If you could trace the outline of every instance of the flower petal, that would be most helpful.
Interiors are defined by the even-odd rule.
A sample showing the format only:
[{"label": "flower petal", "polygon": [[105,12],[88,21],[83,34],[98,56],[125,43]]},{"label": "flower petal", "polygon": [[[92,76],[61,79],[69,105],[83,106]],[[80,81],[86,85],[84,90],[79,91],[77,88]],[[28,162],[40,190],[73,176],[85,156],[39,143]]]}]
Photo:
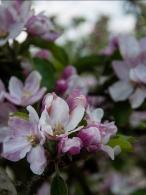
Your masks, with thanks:
[{"label": "flower petal", "polygon": [[125,63],[127,62],[121,61],[113,61],[112,66],[115,72],[119,79],[127,81],[129,80],[129,70],[130,70],[127,64]]},{"label": "flower petal", "polygon": [[45,150],[44,149],[41,145],[37,145],[35,148],[34,146],[28,155],[27,154],[27,159],[30,164],[30,167],[33,173],[40,175],[44,172],[45,168],[46,168],[47,162],[45,154]]},{"label": "flower petal", "polygon": [[15,98],[19,100],[20,100],[22,95],[23,85],[21,81],[17,78],[13,76],[12,78],[11,76],[9,83],[9,88],[8,86],[10,93],[10,95]]},{"label": "flower petal", "polygon": [[113,148],[107,145],[101,145],[101,150],[107,153],[112,160],[114,160],[115,157],[114,150]]},{"label": "flower petal", "polygon": [[113,100],[117,102],[117,101],[121,101],[125,100],[130,96],[133,91],[133,87],[129,82],[119,81],[115,83],[109,88],[109,92]]},{"label": "flower petal", "polygon": [[135,37],[130,35],[123,35],[119,36],[119,43],[120,51],[124,59],[132,59],[136,57],[140,54],[140,49],[139,44]]},{"label": "flower petal", "polygon": [[145,89],[139,88],[137,88],[134,93],[134,94],[131,95],[129,99],[130,99],[130,101],[132,108],[137,108],[143,103],[145,98],[146,98],[146,89],[144,88]]},{"label": "flower petal", "polygon": [[3,143],[3,152],[2,156],[9,160],[13,161],[17,161],[24,158],[29,151],[30,151],[31,147],[30,143],[29,143],[25,137],[13,137],[15,138],[11,138]]},{"label": "flower petal", "polygon": [[70,114],[69,122],[68,123],[66,127],[65,125],[65,129],[67,132],[72,130],[75,129],[82,119],[84,115],[85,111],[85,108],[81,105],[77,106],[75,109],[74,108]]},{"label": "flower petal", "polygon": [[39,72],[35,71],[33,71],[33,73],[32,71],[26,79],[24,87],[24,90],[33,94],[37,92],[38,91],[40,87],[40,83],[42,78]]}]

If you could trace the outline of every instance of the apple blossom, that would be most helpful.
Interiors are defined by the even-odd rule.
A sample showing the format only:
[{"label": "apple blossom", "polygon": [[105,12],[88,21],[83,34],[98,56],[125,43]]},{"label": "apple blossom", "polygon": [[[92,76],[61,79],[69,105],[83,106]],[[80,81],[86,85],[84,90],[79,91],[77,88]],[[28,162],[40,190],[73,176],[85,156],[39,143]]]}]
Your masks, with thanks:
[{"label": "apple blossom", "polygon": [[55,32],[55,31],[54,27],[52,23],[47,16],[45,16],[43,12],[42,12],[37,15],[32,15],[34,16],[30,17],[26,25],[26,27],[28,34],[35,36],[39,36],[44,39],[50,41],[54,41],[57,37],[58,39],[59,34]]},{"label": "apple blossom", "polygon": [[107,145],[109,141],[112,136],[116,135],[117,131],[117,127],[115,126],[114,122],[109,122],[101,123],[101,120],[103,116],[103,110],[101,109],[96,109],[91,111],[88,107],[87,114],[87,121],[88,125],[89,126],[85,127],[79,131],[78,136],[82,141],[83,143],[83,147],[85,147],[89,152],[93,151],[97,151],[100,150],[105,152],[112,158],[110,159],[114,159],[115,154],[120,152],[120,148],[121,147],[117,146],[114,148],[113,148],[108,145]]},{"label": "apple blossom", "polygon": [[76,69],[72,66],[70,65],[66,67],[63,72],[60,79],[56,81],[56,92],[60,94],[62,94],[69,95],[72,91],[77,90],[79,90],[82,94],[86,95],[89,91],[91,89],[95,87],[97,83],[97,82],[94,76],[89,74],[82,75],[78,75]]},{"label": "apple blossom", "polygon": [[5,44],[9,39],[15,39],[21,32],[23,30],[26,23],[31,14],[31,9],[30,5],[31,5],[30,1],[19,1],[15,0],[13,1],[2,1],[2,3],[0,6],[0,22],[1,20],[0,27],[0,44],[1,46]]},{"label": "apple blossom", "polygon": [[130,101],[132,108],[137,108],[143,103],[145,98],[146,98],[146,54],[145,56],[146,49],[145,44],[146,40],[144,37],[138,44],[138,41],[132,36],[124,35],[120,37],[119,38],[119,45],[120,51],[124,59],[124,61],[113,61],[113,68],[117,76],[120,80],[112,85],[109,89],[110,94],[113,100],[117,102],[118,101],[123,101],[127,99]]},{"label": "apple blossom", "polygon": [[5,95],[6,99],[13,103],[13,104],[18,105],[25,106],[33,104],[41,99],[46,91],[46,88],[44,87],[40,88],[41,76],[38,71],[34,71],[30,73],[26,79],[24,85],[23,84],[19,79],[13,76],[10,80],[9,83],[9,93],[5,93]]},{"label": "apple blossom", "polygon": [[71,155],[75,155],[79,154],[82,147],[82,140],[78,137],[69,138],[67,137],[63,137],[60,141],[58,147],[59,154],[63,153],[67,153]]},{"label": "apple blossom", "polygon": [[64,99],[59,97],[54,93],[47,94],[45,98],[44,97],[43,106],[44,110],[43,111],[40,120],[40,127],[43,132],[49,136],[54,137],[58,137],[63,136],[69,134],[74,131],[75,131],[79,128],[78,125],[84,116],[86,104],[86,100],[85,96],[81,95],[76,92],[73,92],[69,97],[66,102]]},{"label": "apple blossom", "polygon": [[15,162],[20,160],[27,156],[27,160],[30,164],[31,169],[34,173],[39,175],[42,174],[45,168],[47,163],[45,155],[45,151],[43,147],[43,146],[45,139],[38,127],[39,122],[39,118],[36,112],[33,107],[29,106],[28,105],[27,109],[29,113],[29,119],[25,119],[18,116],[14,116],[10,117],[9,122],[9,126],[11,130],[11,134],[4,140],[3,145],[3,149],[2,156],[7,159]]}]

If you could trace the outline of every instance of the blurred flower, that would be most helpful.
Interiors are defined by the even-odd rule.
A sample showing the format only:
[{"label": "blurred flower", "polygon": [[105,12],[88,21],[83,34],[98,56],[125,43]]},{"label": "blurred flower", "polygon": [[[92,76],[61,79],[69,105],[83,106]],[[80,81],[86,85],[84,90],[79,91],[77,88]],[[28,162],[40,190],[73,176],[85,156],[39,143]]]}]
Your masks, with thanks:
[{"label": "blurred flower", "polygon": [[79,138],[83,141],[83,145],[89,152],[101,150],[105,152],[110,156],[113,161],[114,159],[115,154],[120,152],[120,148],[121,147],[117,146],[114,148],[111,147],[107,145],[109,141],[112,136],[116,135],[117,131],[117,128],[113,122],[108,123],[110,122],[101,123],[101,120],[103,116],[103,111],[102,109],[98,109],[92,110],[88,109],[87,112],[87,122],[89,125],[85,128],[81,129],[79,133],[78,134]]},{"label": "blurred flower", "polygon": [[55,93],[47,94],[45,98],[44,99],[43,105],[44,109],[41,116],[40,121],[40,126],[42,131],[49,136],[58,137],[66,135],[72,132],[77,130],[79,127],[77,129],[78,124],[79,124],[83,117],[85,112],[86,100],[85,96],[79,94],[74,92],[74,93],[70,95],[67,101],[57,96]]},{"label": "blurred flower", "polygon": [[37,194],[35,195],[49,195],[50,193],[50,186],[48,182],[44,182],[41,186],[37,192]]},{"label": "blurred flower", "polygon": [[39,122],[39,118],[36,112],[33,107],[29,106],[28,105],[27,109],[29,113],[29,120],[16,116],[12,116],[9,120],[9,126],[11,130],[11,135],[7,137],[7,138],[3,143],[3,152],[2,156],[7,159],[15,162],[20,160],[27,156],[27,160],[30,164],[30,167],[33,172],[34,173],[39,175],[42,174],[46,166],[47,162],[46,163],[45,151],[42,145],[44,144],[44,137],[38,127]]},{"label": "blurred flower", "polygon": [[1,79],[0,81],[0,102],[3,102],[4,98],[5,91],[5,87]]},{"label": "blurred flower", "polygon": [[37,36],[39,36],[44,39],[50,41],[54,41],[57,37],[58,39],[59,33],[55,32],[55,31],[54,27],[52,23],[47,16],[45,16],[43,12],[42,12],[37,15],[33,15],[28,21],[26,25],[27,31],[30,35]]},{"label": "blurred flower", "polygon": [[146,96],[146,48],[145,46],[146,40],[145,38],[141,40],[140,40],[139,44],[138,41],[132,36],[124,35],[120,37],[119,38],[119,45],[120,51],[124,59],[124,61],[113,61],[113,68],[117,76],[120,80],[112,85],[109,89],[110,94],[114,101],[123,101],[129,98],[132,108],[137,108],[143,103]]},{"label": "blurred flower", "polygon": [[39,51],[35,53],[35,57],[41,58],[44,59],[49,59],[50,54],[48,50],[39,50]]},{"label": "blurred flower", "polygon": [[16,0],[12,1],[2,1],[2,3],[0,6],[0,22],[1,20],[0,27],[0,45],[4,45],[9,39],[15,39],[21,32],[23,30],[26,23],[31,14],[31,2],[29,1],[21,1]]},{"label": "blurred flower", "polygon": [[58,147],[59,154],[60,153],[67,153],[71,155],[75,155],[79,154],[82,147],[82,142],[80,138],[78,137],[69,138],[67,137],[63,137],[60,141]]},{"label": "blurred flower", "polygon": [[109,43],[107,47],[103,49],[100,53],[105,55],[109,56],[113,54],[115,50],[117,50],[119,45],[118,38],[118,36],[114,36],[110,37]]},{"label": "blurred flower", "polygon": [[31,105],[40,100],[43,96],[46,91],[46,88],[44,87],[40,88],[41,76],[37,71],[33,71],[26,79],[24,85],[23,84],[19,79],[13,76],[10,80],[9,83],[9,93],[5,93],[5,95],[6,99],[13,103],[13,104],[18,105],[24,106]]},{"label": "blurred flower", "polygon": [[56,82],[56,92],[62,95],[65,94],[65,95],[69,95],[72,91],[77,90],[79,90],[82,94],[86,95],[89,91],[90,90],[95,87],[97,83],[96,78],[92,75],[90,74],[78,75],[76,69],[72,66],[70,65],[65,68],[62,74],[60,79]]},{"label": "blurred flower", "polygon": [[144,121],[146,121],[146,112],[144,111],[134,111],[136,112],[132,112],[132,114],[130,116],[130,125],[133,127],[138,127],[140,124],[141,123]]}]

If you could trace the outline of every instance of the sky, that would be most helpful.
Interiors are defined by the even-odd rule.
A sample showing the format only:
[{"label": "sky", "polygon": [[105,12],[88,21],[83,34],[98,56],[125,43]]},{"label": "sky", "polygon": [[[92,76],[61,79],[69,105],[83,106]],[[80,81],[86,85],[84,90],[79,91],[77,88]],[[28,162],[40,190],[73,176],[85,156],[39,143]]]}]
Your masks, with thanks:
[{"label": "sky", "polygon": [[34,6],[37,13],[42,12],[40,11],[45,11],[47,15],[57,15],[58,21],[62,24],[66,26],[70,23],[72,17],[77,16],[84,16],[87,20],[87,22],[78,29],[73,30],[73,29],[69,32],[68,32],[60,39],[64,39],[64,37],[70,39],[76,39],[77,36],[81,36],[91,31],[94,23],[100,15],[108,15],[110,18],[109,26],[109,30],[114,33],[119,33],[123,32],[125,33],[130,32],[133,30],[135,22],[135,18],[131,15],[126,15],[123,13],[122,4],[123,6],[123,1],[119,0],[114,0],[108,1],[104,0],[84,1],[66,1],[53,1],[45,0],[47,1],[41,0],[37,0],[35,1],[34,2]]}]

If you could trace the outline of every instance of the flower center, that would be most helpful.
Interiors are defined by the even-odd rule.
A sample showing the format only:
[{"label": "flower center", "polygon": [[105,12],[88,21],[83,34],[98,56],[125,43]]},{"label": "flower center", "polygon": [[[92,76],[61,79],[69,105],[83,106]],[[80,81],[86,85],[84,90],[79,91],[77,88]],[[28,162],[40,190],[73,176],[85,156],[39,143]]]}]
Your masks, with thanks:
[{"label": "flower center", "polygon": [[38,138],[34,135],[29,135],[28,137],[27,135],[27,139],[31,144],[32,146],[36,146],[39,142]]},{"label": "flower center", "polygon": [[53,131],[53,135],[55,136],[60,135],[65,133],[65,131],[63,125],[62,125],[58,123],[59,124],[56,124]]},{"label": "flower center", "polygon": [[24,91],[23,94],[24,97],[28,97],[32,96],[32,93],[28,91]]}]

